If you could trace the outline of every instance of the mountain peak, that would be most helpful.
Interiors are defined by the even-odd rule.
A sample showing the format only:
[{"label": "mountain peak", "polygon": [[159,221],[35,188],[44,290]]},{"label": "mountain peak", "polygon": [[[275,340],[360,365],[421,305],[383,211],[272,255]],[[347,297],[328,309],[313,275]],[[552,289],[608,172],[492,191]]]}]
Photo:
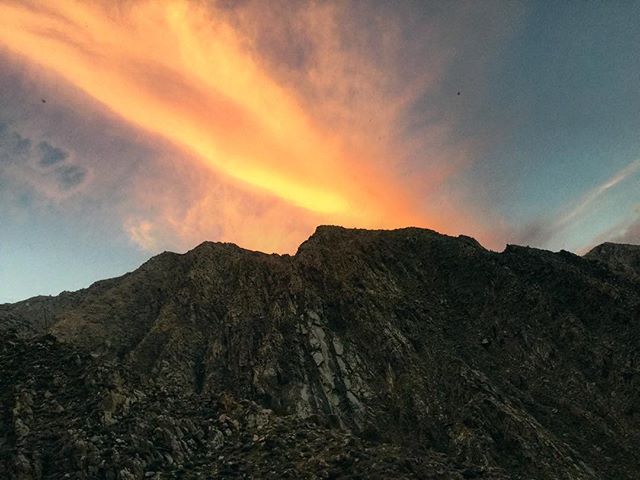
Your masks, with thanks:
[{"label": "mountain peak", "polygon": [[205,242],[185,254],[162,253],[129,274],[56,297],[39,297],[0,309],[0,478],[60,478],[69,472],[75,478],[207,477],[292,478],[366,477],[415,479],[510,478],[564,479],[635,478],[640,456],[635,446],[640,439],[636,406],[639,376],[637,339],[640,335],[640,284],[636,276],[619,274],[617,263],[632,258],[638,247],[602,245],[584,257],[509,245],[503,254],[487,250],[469,236],[452,237],[425,229],[369,230],[322,226],[291,256],[253,252],[228,243]]}]

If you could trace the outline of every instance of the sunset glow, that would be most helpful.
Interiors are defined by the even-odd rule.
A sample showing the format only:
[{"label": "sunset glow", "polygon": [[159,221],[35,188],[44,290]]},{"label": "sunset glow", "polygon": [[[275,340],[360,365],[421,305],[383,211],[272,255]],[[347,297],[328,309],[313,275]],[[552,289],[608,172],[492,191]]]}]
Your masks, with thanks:
[{"label": "sunset glow", "polygon": [[338,135],[319,130],[291,97],[270,78],[243,48],[234,31],[214,18],[202,7],[186,1],[141,2],[110,9],[95,3],[60,0],[47,7],[19,2],[0,5],[0,42],[18,55],[55,72],[130,123],[185,148],[214,170],[311,212],[329,216],[334,222],[371,227],[421,222],[421,218],[396,186],[367,165],[366,159],[355,159],[352,152],[341,151]]}]

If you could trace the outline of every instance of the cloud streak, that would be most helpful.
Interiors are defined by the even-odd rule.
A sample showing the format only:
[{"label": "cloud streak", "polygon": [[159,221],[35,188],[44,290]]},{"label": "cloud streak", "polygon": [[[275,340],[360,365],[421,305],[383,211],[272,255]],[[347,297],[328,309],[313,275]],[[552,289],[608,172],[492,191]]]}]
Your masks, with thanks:
[{"label": "cloud streak", "polygon": [[[455,178],[490,140],[460,133],[457,123],[465,103],[445,82],[452,61],[471,47],[481,43],[487,55],[508,35],[516,12],[498,18],[491,12],[501,4],[462,3],[452,7],[429,6],[421,18],[413,18],[415,10],[371,4],[332,2],[243,1],[236,3],[192,0],[95,2],[53,0],[46,2],[3,0],[0,5],[0,52],[16,65],[28,88],[48,92],[35,95],[26,130],[56,132],[57,146],[80,154],[92,186],[73,208],[98,208],[119,220],[130,241],[147,250],[185,249],[205,239],[224,240],[262,251],[290,252],[321,223],[370,228],[392,228],[416,224],[446,233],[469,233],[493,248],[501,244],[500,216],[476,195],[471,201]],[[117,153],[121,139],[108,140],[112,130],[141,146],[133,148],[135,160]],[[60,186],[88,183],[82,172],[67,169],[58,172]],[[477,106],[484,79],[477,60],[472,60]],[[47,151],[48,169],[65,164],[54,151]],[[487,26],[471,36],[460,34],[479,21]],[[103,150],[113,143],[114,153]],[[124,183],[122,173],[131,170]],[[118,193],[105,195],[113,187]]]},{"label": "cloud streak", "polygon": [[[592,213],[592,208],[599,200],[603,200],[609,193],[623,182],[637,175],[640,171],[640,159],[637,159],[615,173],[610,177],[581,196],[575,204],[554,217],[545,219],[541,221],[527,225],[516,237],[517,242],[546,246],[550,241],[559,235],[565,233]],[[624,230],[627,220],[595,236],[594,242],[609,240],[618,241],[622,238],[628,239],[626,235],[619,235],[620,230]],[[586,247],[581,247],[579,251],[584,251]],[[633,233],[633,227],[628,230]]]},{"label": "cloud streak", "polygon": [[628,178],[636,174],[640,169],[640,159],[632,162],[608,179],[585,194],[579,201],[577,205],[556,220],[554,224],[554,230],[562,229],[574,222],[585,212],[590,205],[604,195],[610,190]]},{"label": "cloud streak", "polygon": [[17,54],[55,72],[129,122],[186,149],[215,171],[312,213],[329,215],[339,222],[369,226],[386,226],[425,222],[399,188],[361,159],[353,158],[331,135],[319,130],[291,96],[277,84],[243,48],[242,40],[232,28],[216,20],[202,4],[182,1],[121,3],[118,8],[110,8],[94,3],[61,0],[48,6],[9,2],[0,6],[0,42]]}]

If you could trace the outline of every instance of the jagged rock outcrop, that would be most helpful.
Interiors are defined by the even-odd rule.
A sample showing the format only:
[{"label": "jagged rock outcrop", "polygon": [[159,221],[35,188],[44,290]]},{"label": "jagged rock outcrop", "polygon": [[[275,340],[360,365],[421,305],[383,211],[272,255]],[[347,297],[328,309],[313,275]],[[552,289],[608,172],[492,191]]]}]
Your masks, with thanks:
[{"label": "jagged rock outcrop", "polygon": [[207,242],[183,255],[163,253],[124,277],[98,282],[85,290],[0,306],[0,330],[5,332],[0,358],[0,455],[0,475],[15,478],[93,478],[310,478],[453,478],[574,479],[635,478],[640,462],[640,290],[633,254],[608,254],[614,247],[599,247],[584,257],[509,245],[503,253],[490,252],[468,237],[449,237],[419,228],[373,232],[321,226],[293,257],[246,251],[234,245]]}]

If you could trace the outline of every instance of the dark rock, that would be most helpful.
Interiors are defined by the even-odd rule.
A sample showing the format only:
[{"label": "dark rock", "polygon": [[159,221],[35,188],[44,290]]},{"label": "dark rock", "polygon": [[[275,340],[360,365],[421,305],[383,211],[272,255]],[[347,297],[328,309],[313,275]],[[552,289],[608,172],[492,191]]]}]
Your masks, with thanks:
[{"label": "dark rock", "polygon": [[124,277],[98,282],[86,289],[0,307],[0,478],[100,478],[111,479],[170,478],[350,478],[635,479],[640,459],[636,446],[640,441],[640,287],[634,247],[605,244],[584,257],[510,245],[503,253],[489,252],[468,236],[455,238],[416,228],[380,232],[321,226],[294,256],[265,255],[210,241],[183,255],[163,253]]}]

